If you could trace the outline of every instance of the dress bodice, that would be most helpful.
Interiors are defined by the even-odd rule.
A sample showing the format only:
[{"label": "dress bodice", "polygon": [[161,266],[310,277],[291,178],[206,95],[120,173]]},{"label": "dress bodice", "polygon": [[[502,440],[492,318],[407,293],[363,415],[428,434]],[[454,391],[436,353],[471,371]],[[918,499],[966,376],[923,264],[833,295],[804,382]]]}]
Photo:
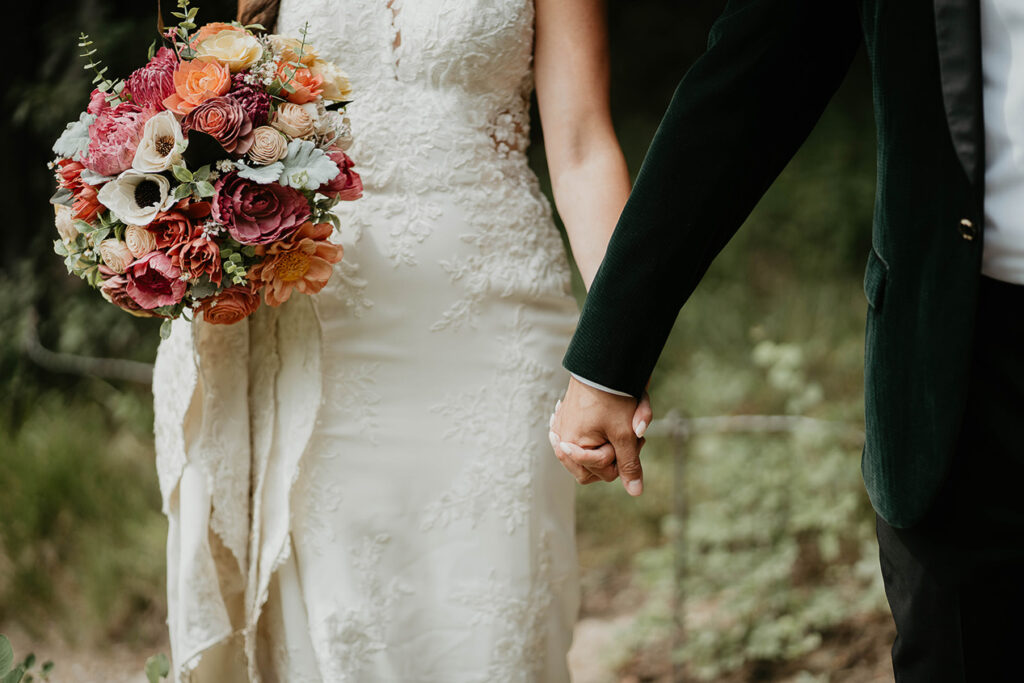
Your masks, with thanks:
[{"label": "dress bodice", "polygon": [[368,189],[379,189],[395,182],[410,188],[427,184],[436,187],[479,181],[480,164],[506,172],[525,171],[529,128],[528,118],[534,27],[533,0],[354,0],[283,0],[277,32],[297,38],[308,21],[308,38],[320,55],[335,62],[351,79],[354,96],[349,108],[355,142],[351,154],[361,166]]}]

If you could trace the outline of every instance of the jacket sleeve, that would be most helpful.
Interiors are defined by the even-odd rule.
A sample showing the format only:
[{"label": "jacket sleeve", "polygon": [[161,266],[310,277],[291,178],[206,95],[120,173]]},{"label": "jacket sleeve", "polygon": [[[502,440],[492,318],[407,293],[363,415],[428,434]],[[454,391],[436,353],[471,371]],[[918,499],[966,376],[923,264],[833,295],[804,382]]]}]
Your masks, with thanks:
[{"label": "jacket sleeve", "polygon": [[591,381],[639,396],[643,391],[680,310],[712,262],[806,138],[843,79],[862,38],[856,3],[851,0],[731,0],[712,28],[707,49],[682,79],[651,145],[585,303],[579,325],[563,362],[568,370]]}]

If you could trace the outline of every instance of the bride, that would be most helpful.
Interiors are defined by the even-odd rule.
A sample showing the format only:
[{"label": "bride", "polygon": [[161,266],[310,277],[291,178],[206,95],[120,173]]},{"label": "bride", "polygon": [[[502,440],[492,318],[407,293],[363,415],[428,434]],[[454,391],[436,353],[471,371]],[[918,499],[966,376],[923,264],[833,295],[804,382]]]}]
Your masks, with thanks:
[{"label": "bride", "polygon": [[535,79],[555,197],[583,278],[589,286],[629,190],[628,173],[610,121],[604,7],[594,0],[293,0],[242,0],[239,17],[296,37],[307,23],[311,44],[350,73],[355,99],[348,108],[365,197],[340,208],[345,255],[328,287],[315,297],[295,297],[279,309],[263,307],[246,323],[226,327],[178,322],[159,350],[154,381],[158,471],[167,517],[169,623],[175,680],[197,683],[270,682],[567,681],[566,659],[578,606],[572,479],[549,454],[547,415],[565,380],[559,363],[577,317],[563,244],[527,159],[529,98]]}]

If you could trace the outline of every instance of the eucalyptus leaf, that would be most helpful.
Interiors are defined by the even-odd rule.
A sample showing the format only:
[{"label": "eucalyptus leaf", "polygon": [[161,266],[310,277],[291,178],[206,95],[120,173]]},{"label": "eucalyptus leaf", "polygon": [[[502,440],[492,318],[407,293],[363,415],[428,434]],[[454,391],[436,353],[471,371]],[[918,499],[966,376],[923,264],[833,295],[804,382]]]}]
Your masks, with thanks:
[{"label": "eucalyptus leaf", "polygon": [[194,177],[192,173],[183,165],[172,165],[172,172],[175,178],[181,182],[185,183],[192,182]]},{"label": "eucalyptus leaf", "polygon": [[67,247],[63,241],[58,239],[54,241],[54,251],[57,255],[64,256],[68,256],[69,253]]},{"label": "eucalyptus leaf", "polygon": [[175,187],[173,194],[174,199],[179,200],[184,198],[192,194],[192,188],[191,184],[182,184]]},{"label": "eucalyptus leaf", "polygon": [[205,277],[198,282],[192,285],[191,288],[190,295],[196,299],[204,299],[213,295],[217,289],[217,285]]},{"label": "eucalyptus leaf", "polygon": [[0,683],[20,683],[25,672],[21,666],[18,666],[0,679]]},{"label": "eucalyptus leaf", "polygon": [[204,180],[202,180],[195,183],[196,191],[201,197],[211,197],[216,194],[216,190],[213,184]]},{"label": "eucalyptus leaf", "polygon": [[100,185],[115,179],[115,176],[103,176],[87,168],[82,170],[79,178],[85,183],[94,186]]},{"label": "eucalyptus leaf", "polygon": [[[160,329],[160,336],[163,341],[170,337],[172,321],[166,318],[161,324]],[[149,662],[147,661],[146,671],[150,681],[156,681],[156,678],[149,677]]]},{"label": "eucalyptus leaf", "polygon": [[66,188],[59,188],[50,199],[50,203],[55,204],[53,205],[73,206],[73,194]]},{"label": "eucalyptus leaf", "polygon": [[89,128],[96,119],[95,115],[83,112],[77,121],[70,122],[54,144],[52,150],[58,156],[71,159],[77,159],[87,152],[89,145]]},{"label": "eucalyptus leaf", "polygon": [[145,664],[145,673],[149,683],[158,683],[159,680],[168,676],[170,672],[170,664],[168,658],[163,653],[159,653],[148,658]]}]

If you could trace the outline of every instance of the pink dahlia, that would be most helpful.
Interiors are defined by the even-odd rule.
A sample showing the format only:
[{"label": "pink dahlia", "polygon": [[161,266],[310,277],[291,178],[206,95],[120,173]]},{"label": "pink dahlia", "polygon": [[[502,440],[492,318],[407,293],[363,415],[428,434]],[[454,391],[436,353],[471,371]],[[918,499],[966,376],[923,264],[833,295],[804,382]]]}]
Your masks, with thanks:
[{"label": "pink dahlia", "polygon": [[132,103],[144,107],[152,107],[158,110],[164,110],[163,100],[175,92],[173,75],[179,61],[173,50],[162,46],[156,53],[149,63],[133,72],[126,81],[126,90],[130,94]]},{"label": "pink dahlia", "polygon": [[236,173],[229,173],[218,180],[215,186],[217,191],[212,203],[212,215],[217,222],[226,226],[230,235],[241,244],[269,244],[290,236],[312,215],[305,197],[297,190],[274,183],[263,185],[242,178]]},{"label": "pink dahlia", "polygon": [[175,305],[183,299],[187,286],[185,281],[181,279],[181,270],[173,265],[169,257],[163,252],[153,251],[130,264],[125,273],[126,283],[125,292],[144,309],[149,310],[164,306]]},{"label": "pink dahlia", "polygon": [[95,88],[90,95],[90,101],[87,107],[87,113],[97,115],[110,108],[107,98],[107,94]]},{"label": "pink dahlia", "polygon": [[89,145],[86,157],[82,162],[85,167],[103,176],[114,176],[130,168],[146,121],[153,114],[153,110],[145,110],[134,104],[126,102],[115,107],[103,110],[89,129]]},{"label": "pink dahlia", "polygon": [[322,185],[316,190],[320,193],[344,201],[356,200],[362,196],[363,187],[360,176],[352,169],[353,163],[350,157],[340,148],[332,147],[327,153],[328,157],[339,167],[339,173],[333,179]]},{"label": "pink dahlia", "polygon": [[264,89],[245,82],[244,78],[248,71],[233,74],[231,88],[227,95],[240,103],[251,119],[254,127],[258,127],[265,124],[268,119],[271,101],[271,97]]}]

